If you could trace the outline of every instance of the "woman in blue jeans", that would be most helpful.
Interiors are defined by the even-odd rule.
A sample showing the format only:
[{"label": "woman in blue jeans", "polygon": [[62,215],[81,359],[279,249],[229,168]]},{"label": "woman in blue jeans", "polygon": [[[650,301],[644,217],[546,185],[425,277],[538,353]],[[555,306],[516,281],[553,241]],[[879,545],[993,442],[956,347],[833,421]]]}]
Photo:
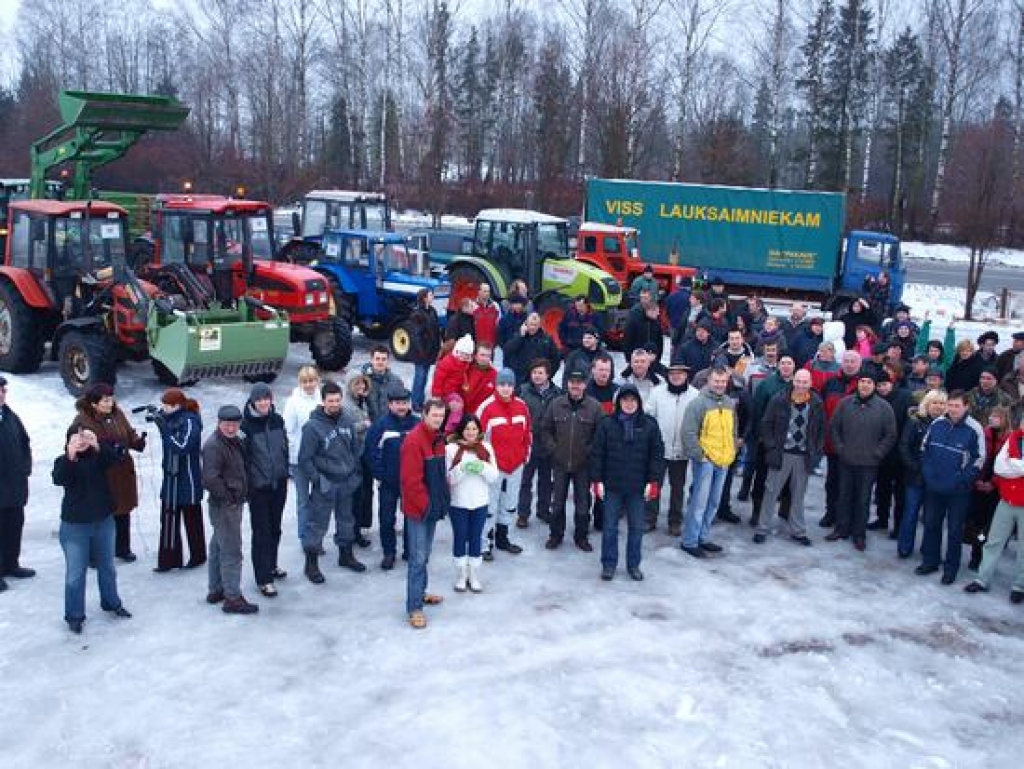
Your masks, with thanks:
[{"label": "woman in blue jeans", "polygon": [[486,519],[491,486],[497,482],[499,475],[493,448],[482,439],[483,433],[478,416],[468,413],[461,420],[446,448],[446,466],[451,492],[450,514],[453,531],[453,553],[456,570],[455,590],[462,593],[468,588],[474,592],[481,592],[483,588],[479,580],[479,572],[481,565],[481,538]]},{"label": "woman in blue jeans", "polygon": [[915,549],[919,515],[924,502],[924,489],[921,464],[923,440],[930,426],[935,419],[944,415],[947,407],[947,394],[943,389],[933,389],[925,394],[917,411],[910,416],[905,425],[900,439],[899,448],[900,457],[905,470],[904,481],[906,486],[904,508],[898,535],[897,549],[899,558],[909,558]]},{"label": "woman in blue jeans", "polygon": [[53,483],[64,488],[61,514],[60,541],[66,559],[65,600],[65,619],[71,632],[81,634],[85,620],[85,592],[87,572],[91,561],[97,570],[102,609],[119,618],[131,618],[118,595],[116,573],[114,564],[115,530],[113,515],[115,505],[105,472],[125,454],[127,447],[99,442],[95,433],[85,428],[68,433],[65,452],[55,460],[52,475]]}]

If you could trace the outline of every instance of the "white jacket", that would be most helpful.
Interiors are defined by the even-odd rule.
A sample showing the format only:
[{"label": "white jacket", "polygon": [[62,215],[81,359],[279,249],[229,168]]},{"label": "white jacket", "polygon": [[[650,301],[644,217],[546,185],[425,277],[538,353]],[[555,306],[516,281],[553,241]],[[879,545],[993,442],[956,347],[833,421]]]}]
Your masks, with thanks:
[{"label": "white jacket", "polygon": [[299,448],[301,441],[303,427],[308,420],[313,410],[322,403],[317,391],[308,397],[303,391],[301,387],[296,387],[286,401],[282,415],[289,443],[289,463],[293,465],[297,464]]},{"label": "white jacket", "polygon": [[490,487],[498,481],[499,471],[495,461],[495,455],[492,447],[486,440],[483,445],[489,453],[490,461],[485,462],[482,472],[478,474],[463,472],[462,464],[468,459],[477,459],[475,454],[464,452],[461,460],[458,465],[453,465],[459,446],[453,443],[446,446],[446,465],[451,494],[451,506],[472,510],[489,505]]},{"label": "white jacket", "polygon": [[657,421],[661,432],[665,450],[665,459],[673,461],[686,459],[681,431],[683,416],[689,403],[697,398],[700,390],[691,384],[686,391],[677,395],[669,391],[667,382],[663,382],[653,389],[649,398],[644,401],[644,411]]}]

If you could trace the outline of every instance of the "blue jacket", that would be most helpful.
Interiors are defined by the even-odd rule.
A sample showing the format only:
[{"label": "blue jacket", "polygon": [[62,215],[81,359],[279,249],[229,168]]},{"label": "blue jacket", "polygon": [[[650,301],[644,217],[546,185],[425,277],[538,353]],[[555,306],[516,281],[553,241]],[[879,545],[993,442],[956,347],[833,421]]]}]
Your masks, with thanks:
[{"label": "blue jacket", "polygon": [[200,416],[185,407],[168,415],[159,417],[155,421],[161,433],[163,453],[163,481],[161,489],[161,500],[165,509],[176,509],[183,506],[200,504],[203,497],[202,476],[201,472],[202,422]]},{"label": "blue jacket", "polygon": [[400,458],[401,446],[406,436],[422,420],[411,413],[402,419],[389,412],[371,425],[365,436],[363,460],[369,468],[374,478],[397,493],[400,489]]},{"label": "blue jacket", "polygon": [[980,472],[983,456],[979,448],[978,432],[969,422],[969,416],[956,424],[947,417],[941,417],[934,420],[926,432],[922,444],[922,470],[925,490],[936,492],[969,492]]},{"label": "blue jacket", "polygon": [[689,318],[691,293],[689,290],[680,288],[670,294],[665,300],[665,307],[672,329],[676,329],[686,324]]}]

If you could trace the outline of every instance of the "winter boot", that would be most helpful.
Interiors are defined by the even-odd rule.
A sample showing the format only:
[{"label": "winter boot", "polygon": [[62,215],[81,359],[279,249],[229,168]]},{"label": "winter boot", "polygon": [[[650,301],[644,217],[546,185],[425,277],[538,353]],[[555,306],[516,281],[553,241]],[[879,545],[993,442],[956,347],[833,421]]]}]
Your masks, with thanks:
[{"label": "winter boot", "polygon": [[475,593],[479,593],[483,591],[483,587],[479,577],[482,561],[482,557],[472,557],[468,559],[468,585],[470,590]]},{"label": "winter boot", "polygon": [[222,611],[227,614],[234,614],[247,615],[257,613],[259,609],[258,605],[249,602],[241,595],[235,598],[226,599],[222,606]]},{"label": "winter boot", "polygon": [[496,526],[495,547],[498,549],[514,555],[522,553],[522,548],[508,540],[508,526],[505,524],[499,524]]},{"label": "winter boot", "polygon": [[488,531],[486,547],[482,555],[482,559],[485,561],[490,562],[494,560],[493,552],[495,541],[494,529],[493,528]]},{"label": "winter boot", "polygon": [[469,574],[469,570],[468,557],[464,556],[460,557],[454,557],[455,568],[456,572],[456,578],[454,586],[454,590],[461,593],[466,591]]},{"label": "winter boot", "polygon": [[358,573],[366,571],[366,566],[355,558],[350,545],[345,547],[339,547],[338,566],[349,569]]},{"label": "winter boot", "polygon": [[319,568],[318,563],[319,556],[317,549],[305,551],[305,564],[304,573],[311,582],[315,584],[321,584],[325,582],[325,578]]}]

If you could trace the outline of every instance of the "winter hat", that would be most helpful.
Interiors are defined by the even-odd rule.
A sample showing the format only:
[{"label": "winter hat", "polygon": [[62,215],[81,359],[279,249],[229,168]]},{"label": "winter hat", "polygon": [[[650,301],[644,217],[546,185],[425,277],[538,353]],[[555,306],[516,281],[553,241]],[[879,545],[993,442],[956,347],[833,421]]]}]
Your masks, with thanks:
[{"label": "winter hat", "polygon": [[725,281],[719,276],[713,276],[709,281],[709,285],[714,286],[725,286]]},{"label": "winter hat", "polygon": [[507,385],[515,386],[516,382],[516,377],[514,371],[508,368],[503,368],[498,374],[496,380],[496,386]]},{"label": "winter hat", "polygon": [[596,337],[594,338],[599,338],[599,335],[596,329],[593,325],[585,325],[582,331],[582,336],[590,335]]},{"label": "winter hat", "polygon": [[220,407],[217,416],[219,422],[241,422],[243,417],[242,413],[238,407],[234,405],[229,404]]},{"label": "winter hat", "polygon": [[272,399],[273,395],[272,390],[268,384],[260,382],[253,385],[250,391],[249,398],[250,401],[254,402],[265,399]]},{"label": "winter hat", "polygon": [[870,379],[876,383],[879,381],[880,372],[876,366],[872,365],[873,366],[863,366],[857,374],[857,379]]},{"label": "winter hat", "polygon": [[704,318],[697,324],[697,328],[707,330],[710,334],[714,329],[714,325],[712,321],[708,318]]},{"label": "winter hat", "polygon": [[401,383],[394,383],[388,388],[387,395],[387,401],[405,401],[411,399],[411,394]]},{"label": "winter hat", "polygon": [[925,377],[938,376],[942,380],[944,380],[944,374],[941,368],[933,366],[927,370]]},{"label": "winter hat", "polygon": [[1000,339],[999,335],[995,331],[989,330],[980,335],[977,339],[978,346],[983,345],[986,341],[990,340],[997,344],[999,343]]},{"label": "winter hat", "polygon": [[90,386],[86,391],[84,397],[87,403],[94,405],[104,398],[114,396],[113,388],[109,384],[103,383],[97,383]]},{"label": "winter hat", "polygon": [[472,336],[467,334],[458,339],[458,340],[454,346],[454,352],[457,353],[470,356],[474,353],[475,345]]},{"label": "winter hat", "polygon": [[1012,336],[1013,340],[1018,341],[1024,341],[1024,332],[1015,332]]},{"label": "winter hat", "polygon": [[643,269],[643,273],[647,274],[648,273],[653,274],[653,266],[650,264],[646,264]]},{"label": "winter hat", "polygon": [[187,398],[184,392],[179,388],[170,388],[164,392],[161,398],[162,404],[184,407],[187,401]]},{"label": "winter hat", "polygon": [[582,370],[578,369],[574,369],[569,371],[566,377],[566,381],[586,381],[588,377],[586,373]]}]

